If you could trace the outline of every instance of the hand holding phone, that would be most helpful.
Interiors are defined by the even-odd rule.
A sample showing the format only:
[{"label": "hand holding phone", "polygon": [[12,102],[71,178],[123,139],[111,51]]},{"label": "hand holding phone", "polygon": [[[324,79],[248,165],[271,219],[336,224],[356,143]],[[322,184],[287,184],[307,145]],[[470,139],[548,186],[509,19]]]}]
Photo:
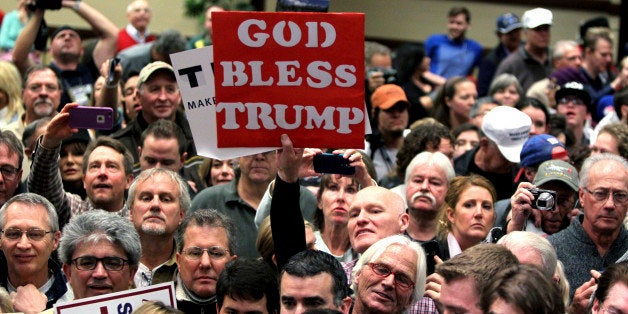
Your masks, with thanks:
[{"label": "hand holding phone", "polygon": [[115,69],[120,60],[120,59],[116,57],[109,59],[109,66],[108,75],[106,81],[106,85],[109,86],[114,86],[115,84]]},{"label": "hand holding phone", "polygon": [[69,125],[71,128],[84,129],[90,129],[109,130],[113,128],[113,109],[108,107],[77,106],[70,109],[69,114]]},{"label": "hand holding phone", "polygon": [[313,159],[313,163],[315,172],[320,173],[334,174],[351,175],[355,175],[355,167],[350,166],[350,161],[346,159],[341,155],[337,154],[322,153],[314,155]]}]

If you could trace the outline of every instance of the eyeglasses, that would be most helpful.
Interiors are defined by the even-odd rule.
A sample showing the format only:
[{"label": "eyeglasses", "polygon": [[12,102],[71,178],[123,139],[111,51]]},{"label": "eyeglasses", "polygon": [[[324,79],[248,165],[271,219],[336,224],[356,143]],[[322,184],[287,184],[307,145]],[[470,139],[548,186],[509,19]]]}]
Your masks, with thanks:
[{"label": "eyeglasses", "polygon": [[229,254],[229,250],[218,246],[208,248],[204,249],[199,247],[190,247],[182,251],[186,257],[191,260],[200,260],[204,253],[207,252],[211,260],[220,260],[224,258]]},{"label": "eyeglasses", "polygon": [[99,262],[101,262],[105,270],[112,271],[119,271],[123,269],[126,263],[128,265],[128,260],[115,256],[107,256],[102,258],[98,258],[93,256],[82,256],[71,260],[78,270],[94,270],[97,266]]},{"label": "eyeglasses", "polygon": [[19,174],[20,169],[7,165],[3,165],[5,166],[0,166],[0,172],[3,176],[4,180],[11,181],[15,180],[17,177],[18,172]]},{"label": "eyeglasses", "polygon": [[0,231],[3,233],[5,237],[12,240],[16,240],[21,238],[25,233],[28,239],[34,241],[40,241],[44,238],[46,234],[52,233],[52,231],[46,231],[42,229],[36,228],[31,228],[27,230],[22,230],[18,228],[11,227]]},{"label": "eyeglasses", "polygon": [[392,271],[389,266],[383,264],[375,263],[369,263],[367,264],[375,274],[383,278],[385,278],[392,274],[394,275],[394,281],[395,285],[404,288],[413,288],[416,284],[406,275],[401,273],[397,273]]},{"label": "eyeglasses", "polygon": [[[584,190],[592,195],[597,202],[607,201],[610,194],[611,196],[611,191],[607,189],[597,189],[592,191],[585,187],[584,186]],[[623,191],[613,191],[612,195],[614,203],[620,204],[624,204],[628,199],[628,193]]]},{"label": "eyeglasses", "polygon": [[581,99],[577,97],[573,97],[573,96],[571,97],[564,97],[558,100],[558,103],[564,105],[570,103],[570,102],[575,105],[585,105],[584,101]]}]

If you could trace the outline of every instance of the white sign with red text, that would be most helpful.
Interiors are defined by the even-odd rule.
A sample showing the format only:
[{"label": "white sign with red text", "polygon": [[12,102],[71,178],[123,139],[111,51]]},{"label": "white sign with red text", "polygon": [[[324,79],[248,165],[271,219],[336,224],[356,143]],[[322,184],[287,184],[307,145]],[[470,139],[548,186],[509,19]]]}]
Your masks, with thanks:
[{"label": "white sign with red text", "polygon": [[146,301],[160,301],[169,306],[176,308],[175,290],[173,282],[168,282],[147,287],[134,289],[92,297],[76,300],[60,304],[54,305],[54,313],[59,314],[80,314],[89,313],[112,314],[130,314],[139,307]]}]

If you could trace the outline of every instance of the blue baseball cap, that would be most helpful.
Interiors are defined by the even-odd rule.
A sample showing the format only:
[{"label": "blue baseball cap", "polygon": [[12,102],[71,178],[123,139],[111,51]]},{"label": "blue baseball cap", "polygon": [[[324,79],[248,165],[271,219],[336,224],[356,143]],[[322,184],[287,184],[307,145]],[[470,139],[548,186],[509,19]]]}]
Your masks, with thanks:
[{"label": "blue baseball cap", "polygon": [[[524,144],[520,154],[520,165],[523,167],[529,167],[536,166],[548,160],[557,159],[568,157],[568,152],[563,144],[554,136],[547,134],[538,134],[540,135],[535,135],[529,138]],[[561,149],[554,150],[555,147],[560,147]]]},{"label": "blue baseball cap", "polygon": [[520,21],[519,17],[514,14],[510,13],[501,14],[497,19],[496,23],[497,27],[497,31],[502,34],[508,33],[516,29],[522,28],[523,25]]}]

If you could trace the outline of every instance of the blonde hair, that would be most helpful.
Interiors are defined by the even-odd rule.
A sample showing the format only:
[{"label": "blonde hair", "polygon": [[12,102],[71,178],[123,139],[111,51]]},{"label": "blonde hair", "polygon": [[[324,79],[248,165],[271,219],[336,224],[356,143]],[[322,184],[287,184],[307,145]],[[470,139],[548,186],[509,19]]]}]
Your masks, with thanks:
[{"label": "blonde hair", "polygon": [[481,187],[487,190],[491,194],[493,205],[497,199],[496,191],[492,183],[482,176],[473,174],[469,176],[458,176],[451,180],[445,198],[445,209],[441,209],[441,215],[439,220],[438,233],[446,239],[448,233],[452,231],[452,224],[447,217],[447,208],[451,208],[454,213],[461,194],[469,188],[475,186]]},{"label": "blonde hair", "polygon": [[19,117],[24,111],[24,110],[21,98],[22,85],[22,78],[16,66],[7,61],[0,61],[0,91],[1,91],[7,94],[7,107],[8,109],[4,119],[5,124],[9,122],[13,116],[17,114]]}]

